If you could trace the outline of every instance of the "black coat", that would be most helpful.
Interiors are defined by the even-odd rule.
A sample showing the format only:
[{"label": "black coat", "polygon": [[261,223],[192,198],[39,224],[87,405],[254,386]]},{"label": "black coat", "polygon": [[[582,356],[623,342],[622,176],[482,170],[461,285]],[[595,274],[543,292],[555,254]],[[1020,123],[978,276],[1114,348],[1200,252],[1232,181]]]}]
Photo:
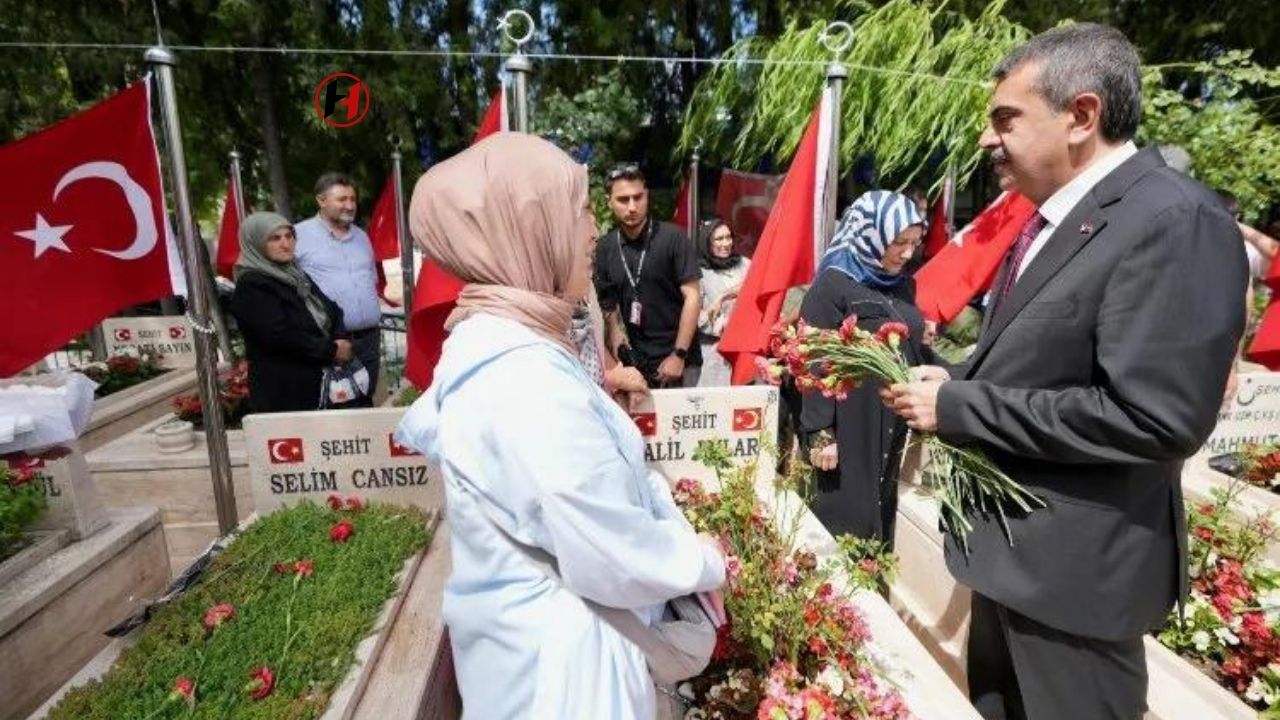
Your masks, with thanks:
[{"label": "black coat", "polygon": [[274,412],[314,410],[319,408],[323,369],[334,363],[336,331],[342,324],[342,311],[312,282],[312,289],[323,301],[328,311],[333,330],[325,334],[320,328],[294,287],[261,273],[249,272],[238,278],[230,307],[244,338],[249,373],[250,403],[252,412]]},{"label": "black coat", "polygon": [[1186,526],[1180,486],[1182,460],[1194,454],[1214,428],[1227,377],[1243,327],[1247,269],[1239,230],[1211,191],[1167,166],[1155,150],[1147,148],[1106,176],[1070,211],[989,318],[964,372],[941,387],[936,405],[940,439],[978,445],[1011,477],[1045,500],[1048,507],[1010,517],[1011,547],[994,517],[974,517],[968,556],[947,540],[947,566],[962,584],[1034,621],[1068,633],[1110,641],[1135,639],[1163,619],[1186,584]]},{"label": "black coat", "polygon": [[[814,513],[833,534],[847,533],[864,538],[876,538],[892,544],[897,503],[897,478],[906,435],[906,424],[885,407],[878,396],[879,384],[867,383],[850,393],[844,401],[836,401],[815,393],[803,395],[801,416],[802,446],[807,452],[817,431],[828,430],[837,443],[838,469],[829,472],[815,471],[815,485],[810,503]],[[842,272],[830,269],[822,272],[806,295],[801,308],[801,316],[808,324],[825,329],[837,329],[846,317],[857,314],[859,328],[875,333],[886,322],[901,322],[908,326],[909,336],[901,348],[911,366],[932,362],[932,354],[920,344],[924,329],[923,320],[914,303],[914,283],[909,278],[895,288],[881,290],[864,286]]]}]

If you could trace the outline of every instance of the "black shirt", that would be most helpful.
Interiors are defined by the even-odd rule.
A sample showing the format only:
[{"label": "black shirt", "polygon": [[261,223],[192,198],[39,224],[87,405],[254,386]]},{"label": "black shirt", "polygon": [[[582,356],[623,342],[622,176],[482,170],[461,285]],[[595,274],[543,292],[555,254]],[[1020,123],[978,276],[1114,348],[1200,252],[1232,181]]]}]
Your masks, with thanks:
[{"label": "black shirt", "polygon": [[[700,279],[699,254],[683,230],[674,225],[650,220],[636,239],[628,241],[618,228],[611,229],[597,244],[595,283],[601,307],[606,311],[617,309],[625,324],[631,348],[649,362],[659,361],[672,353],[675,348],[684,301],[681,285]],[[690,341],[686,363],[690,366],[702,365],[696,334]],[[637,325],[631,323],[631,305],[638,297],[642,309],[641,322]]]}]

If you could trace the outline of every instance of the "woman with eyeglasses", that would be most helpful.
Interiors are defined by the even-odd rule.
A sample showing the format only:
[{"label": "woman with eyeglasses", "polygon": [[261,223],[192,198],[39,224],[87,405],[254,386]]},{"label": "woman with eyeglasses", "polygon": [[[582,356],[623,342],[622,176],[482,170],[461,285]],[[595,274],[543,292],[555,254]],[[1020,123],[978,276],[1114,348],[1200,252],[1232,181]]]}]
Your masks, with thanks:
[{"label": "woman with eyeglasses", "polygon": [[[836,329],[849,317],[856,317],[858,327],[872,333],[890,321],[905,324],[910,332],[901,349],[910,365],[937,363],[931,351],[922,341],[925,325],[914,303],[914,282],[902,272],[922,241],[926,223],[915,202],[902,194],[875,190],[861,195],[844,213],[801,307],[801,318],[814,327]],[[816,472],[811,505],[815,514],[833,534],[845,533],[892,543],[897,500],[898,470],[906,436],[906,424],[882,404],[875,386],[866,383],[841,400],[828,399],[818,394],[804,394],[800,422],[802,447],[806,447]]]},{"label": "woman with eyeglasses", "polygon": [[718,219],[702,222],[698,234],[702,273],[700,283],[702,305],[699,317],[699,341],[702,346],[702,373],[698,384],[701,388],[731,385],[731,368],[716,349],[750,266],[750,260],[734,252],[735,239],[732,231],[726,223]]}]

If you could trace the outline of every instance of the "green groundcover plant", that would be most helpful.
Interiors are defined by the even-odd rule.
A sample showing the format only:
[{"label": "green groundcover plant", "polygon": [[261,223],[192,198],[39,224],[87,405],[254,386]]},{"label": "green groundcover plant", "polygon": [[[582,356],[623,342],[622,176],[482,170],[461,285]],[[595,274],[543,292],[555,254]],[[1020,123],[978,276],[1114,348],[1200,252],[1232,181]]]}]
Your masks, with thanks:
[{"label": "green groundcover plant", "polygon": [[396,577],[406,560],[430,541],[427,519],[420,510],[377,504],[367,506],[356,498],[329,497],[329,507],[306,503],[264,517],[245,530],[207,569],[203,582],[158,611],[102,679],[70,692],[49,715],[49,720],[106,720],[176,718],[283,720],[317,718],[325,712],[332,693],[352,667],[356,645],[367,635],[397,584]]}]

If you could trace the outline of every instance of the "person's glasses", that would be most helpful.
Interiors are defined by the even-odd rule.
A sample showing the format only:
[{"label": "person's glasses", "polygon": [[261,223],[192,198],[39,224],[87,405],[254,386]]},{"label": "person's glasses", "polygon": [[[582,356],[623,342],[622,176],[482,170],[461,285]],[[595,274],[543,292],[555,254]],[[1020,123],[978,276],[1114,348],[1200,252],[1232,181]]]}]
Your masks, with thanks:
[{"label": "person's glasses", "polygon": [[616,180],[624,176],[637,174],[640,170],[639,165],[632,163],[618,165],[610,170],[607,176],[607,180],[611,181]]}]

